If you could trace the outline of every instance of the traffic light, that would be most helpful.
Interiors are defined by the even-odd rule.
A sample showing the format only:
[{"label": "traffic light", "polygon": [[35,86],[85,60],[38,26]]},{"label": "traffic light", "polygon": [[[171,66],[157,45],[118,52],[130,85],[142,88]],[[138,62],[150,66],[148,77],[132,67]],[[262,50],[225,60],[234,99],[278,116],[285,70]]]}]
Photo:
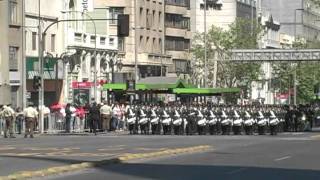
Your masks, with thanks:
[{"label": "traffic light", "polygon": [[35,90],[39,90],[41,86],[41,77],[39,76],[34,76],[33,79],[33,87]]},{"label": "traffic light", "polygon": [[133,80],[127,80],[127,91],[135,91],[135,81]]},{"label": "traffic light", "polygon": [[118,37],[125,37],[129,36],[129,15],[125,14],[119,14],[118,17]]}]

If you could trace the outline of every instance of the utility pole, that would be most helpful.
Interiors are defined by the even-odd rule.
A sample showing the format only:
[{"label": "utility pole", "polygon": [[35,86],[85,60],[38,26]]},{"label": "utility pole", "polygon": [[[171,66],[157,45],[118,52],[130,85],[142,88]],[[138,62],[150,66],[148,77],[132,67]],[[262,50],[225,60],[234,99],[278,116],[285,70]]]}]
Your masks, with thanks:
[{"label": "utility pole", "polygon": [[137,36],[138,38],[137,29],[137,12],[136,14],[137,6],[137,0],[134,0],[134,6],[133,10],[134,16],[134,46],[135,50],[134,50],[135,66],[135,83],[136,85],[139,77],[138,72],[138,49],[137,42],[138,44]]},{"label": "utility pole", "polygon": [[207,34],[207,27],[206,18],[207,12],[206,14],[207,8],[207,0],[204,0],[204,67],[205,65],[204,70],[205,71],[204,74],[205,74],[204,77],[204,87],[207,88],[207,79],[208,75],[206,74],[208,74],[207,67],[207,36],[206,38]]},{"label": "utility pole", "polygon": [[39,101],[38,105],[39,111],[39,129],[40,133],[42,133],[44,132],[44,128],[43,123],[44,125],[43,117],[43,113],[44,107],[43,109],[44,103],[44,76],[43,78],[44,74],[43,58],[44,44],[45,43],[43,40],[41,24],[41,0],[38,0],[38,49],[39,67],[39,74],[40,80],[39,97]]}]

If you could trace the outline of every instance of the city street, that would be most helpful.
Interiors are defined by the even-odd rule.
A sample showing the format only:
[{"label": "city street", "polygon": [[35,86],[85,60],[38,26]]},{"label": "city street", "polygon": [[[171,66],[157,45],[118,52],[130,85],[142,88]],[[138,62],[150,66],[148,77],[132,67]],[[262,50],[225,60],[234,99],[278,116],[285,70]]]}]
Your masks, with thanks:
[{"label": "city street", "polygon": [[39,136],[34,139],[26,139],[19,137],[15,139],[0,139],[0,177],[23,171],[32,171],[52,167],[84,162],[99,161],[109,159],[130,153],[147,153],[173,149],[203,145],[208,145],[212,148],[208,151],[194,153],[169,155],[163,157],[134,160],[115,164],[104,165],[94,168],[45,177],[42,179],[87,179],[91,178],[98,179],[208,179],[221,179],[320,179],[319,147],[320,133],[285,133],[278,136],[155,136],[135,136],[112,134],[108,135],[90,136]]}]

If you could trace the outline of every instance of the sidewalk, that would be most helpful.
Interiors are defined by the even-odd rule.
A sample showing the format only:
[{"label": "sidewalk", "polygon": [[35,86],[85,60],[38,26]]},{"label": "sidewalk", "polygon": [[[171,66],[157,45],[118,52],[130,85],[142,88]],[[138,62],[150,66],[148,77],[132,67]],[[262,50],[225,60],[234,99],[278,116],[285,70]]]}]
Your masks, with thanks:
[{"label": "sidewalk", "polygon": [[[41,136],[95,136],[95,134],[94,133],[86,132],[72,132],[68,133],[64,132],[58,132],[56,133],[52,133],[38,134]],[[97,136],[112,135],[116,136],[117,135],[126,135],[130,133],[127,131],[113,131],[111,132],[97,132]]]}]

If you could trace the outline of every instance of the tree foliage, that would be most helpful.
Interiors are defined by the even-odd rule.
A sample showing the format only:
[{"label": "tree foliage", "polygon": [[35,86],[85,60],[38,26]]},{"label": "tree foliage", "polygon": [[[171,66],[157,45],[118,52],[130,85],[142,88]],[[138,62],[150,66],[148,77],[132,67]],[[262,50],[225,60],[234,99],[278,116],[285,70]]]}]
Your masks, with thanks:
[{"label": "tree foliage", "polygon": [[[296,71],[297,98],[297,103],[308,103],[312,100],[315,95],[314,88],[320,84],[320,62],[300,62],[296,63],[273,63],[273,72],[274,80],[278,83],[273,84],[278,92],[283,93],[293,92],[294,82],[294,75]],[[320,41],[311,41],[313,42],[301,43],[294,43],[295,48],[320,48]]]},{"label": "tree foliage", "polygon": [[[228,30],[224,30],[221,28],[213,26],[208,30],[207,37],[207,45],[208,69],[208,85],[212,86],[214,67],[214,59],[223,60],[225,56],[229,54],[230,50],[235,49],[253,49],[257,48],[257,41],[260,37],[262,33],[262,28],[257,24],[247,19],[237,18],[234,23],[229,26]],[[258,79],[261,74],[260,68],[260,64],[250,63],[237,63],[224,61],[219,61],[217,71],[217,87],[234,87],[244,83],[244,81],[253,81]],[[193,75],[196,81],[195,83],[199,84],[199,80],[204,78],[204,33],[198,33],[193,40],[193,45],[192,49],[194,57],[193,66]]]},{"label": "tree foliage", "polygon": [[315,5],[320,6],[320,0],[311,0]]}]

